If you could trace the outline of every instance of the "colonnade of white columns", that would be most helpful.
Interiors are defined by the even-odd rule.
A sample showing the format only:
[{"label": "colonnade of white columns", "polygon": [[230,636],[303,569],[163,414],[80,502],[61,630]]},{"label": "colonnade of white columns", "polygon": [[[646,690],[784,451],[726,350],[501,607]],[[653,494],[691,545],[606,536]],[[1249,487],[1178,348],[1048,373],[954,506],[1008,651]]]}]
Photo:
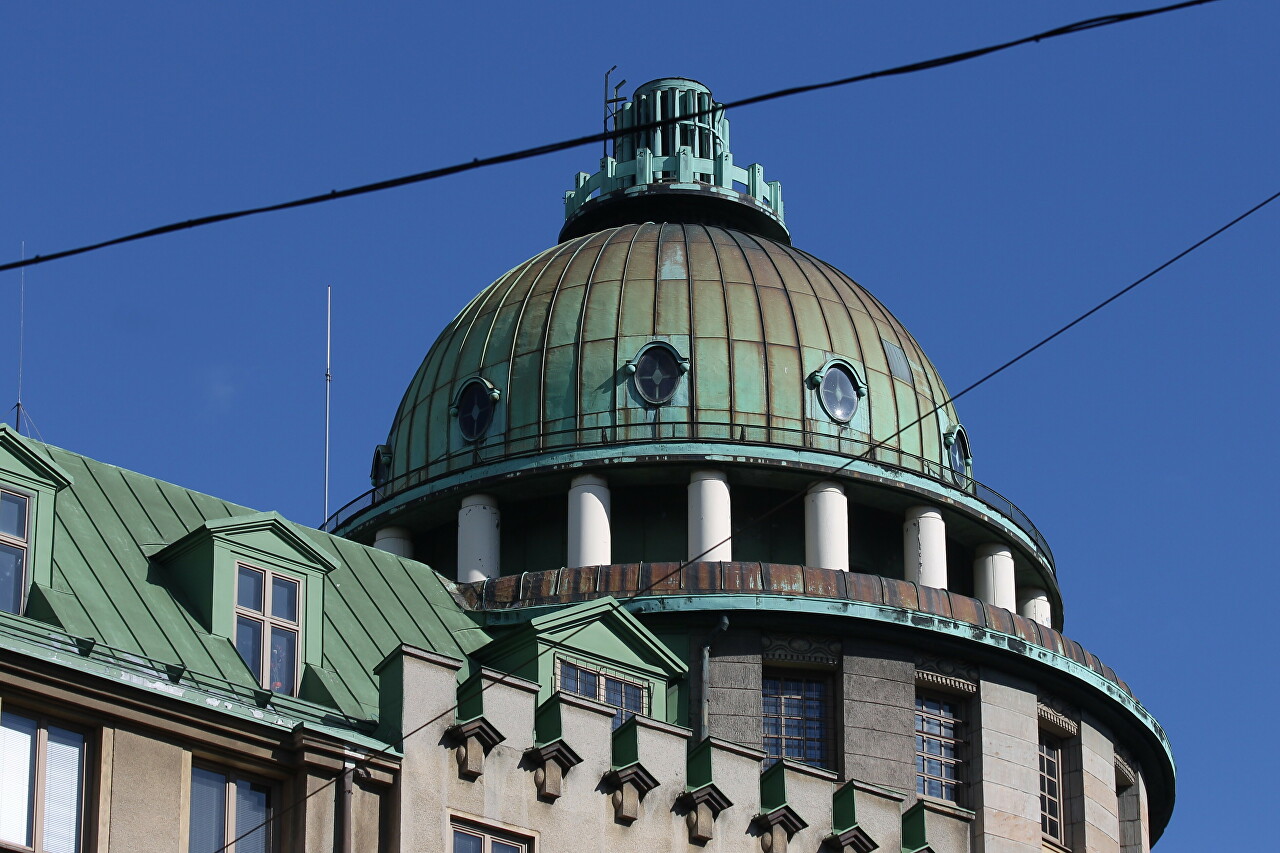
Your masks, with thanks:
[{"label": "colonnade of white columns", "polygon": [[[732,521],[730,488],[724,471],[697,468],[691,475],[688,491],[687,550],[689,561],[732,561]],[[585,473],[572,479],[568,496],[568,568],[612,564],[611,505],[609,485],[605,477]],[[846,571],[850,569],[850,543],[848,501],[842,484],[828,480],[812,484],[805,495],[805,562],[810,566]],[[1045,625],[1052,625],[1052,607],[1045,589],[1016,587],[1014,556],[1008,545],[993,543],[978,546],[973,563],[974,595],[982,601],[1017,613]],[[458,516],[458,580],[466,583],[500,576],[500,510],[494,497],[481,494],[464,497]],[[903,530],[905,579],[922,586],[948,589],[945,521],[939,507],[916,505],[906,509]],[[375,534],[375,547],[406,557],[413,556],[410,532],[398,527],[385,527]]]}]

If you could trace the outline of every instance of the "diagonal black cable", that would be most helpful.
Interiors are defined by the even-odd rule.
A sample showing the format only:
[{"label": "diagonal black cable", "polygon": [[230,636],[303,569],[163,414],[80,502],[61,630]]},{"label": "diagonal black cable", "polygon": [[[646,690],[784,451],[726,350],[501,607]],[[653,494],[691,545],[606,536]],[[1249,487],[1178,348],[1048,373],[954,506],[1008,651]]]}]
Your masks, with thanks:
[{"label": "diagonal black cable", "polygon": [[[485,167],[518,161],[600,142],[669,125],[671,121],[665,120],[602,132],[430,170],[298,199],[175,222],[92,244],[0,264],[0,272],[32,266],[103,249],[113,246],[256,215],[314,205],[428,181]],[[925,71],[974,59],[1016,47],[1214,2],[1220,0],[1186,0],[1175,4],[1151,9],[1100,16],[1076,22],[1010,41],[926,60],[824,82],[791,87],[730,102],[686,115],[681,118],[691,118],[729,109],[876,79]]]},{"label": "diagonal black cable", "polygon": [[[1171,257],[992,370],[890,435],[875,442],[869,448],[830,472],[834,474],[846,469],[852,464],[948,405],[975,390],[1180,260],[1278,199],[1280,195],[1278,191]],[[404,734],[397,740],[357,761],[354,765],[277,812],[213,853],[221,853],[237,842],[253,834],[311,798],[337,783],[344,773],[354,773],[357,768],[377,757],[386,755],[398,744],[402,747],[406,740],[455,711],[457,703]],[[736,535],[763,521],[805,495],[805,490],[799,490],[769,509],[734,529],[729,536],[675,567],[671,571],[652,580],[647,587],[637,590],[632,597],[642,595],[702,558],[709,552],[731,540]],[[482,688],[481,693],[497,684],[504,684],[511,675],[502,672],[499,677]],[[585,622],[566,635],[566,640],[587,626]],[[524,664],[534,663],[544,652],[536,652]],[[435,611],[435,604],[427,598],[428,605]]]}]

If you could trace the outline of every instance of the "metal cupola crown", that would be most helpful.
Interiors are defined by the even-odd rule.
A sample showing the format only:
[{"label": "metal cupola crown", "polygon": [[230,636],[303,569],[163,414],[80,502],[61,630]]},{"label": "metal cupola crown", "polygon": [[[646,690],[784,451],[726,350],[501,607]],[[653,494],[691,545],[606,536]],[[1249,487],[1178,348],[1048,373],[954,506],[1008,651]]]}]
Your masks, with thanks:
[{"label": "metal cupola crown", "polygon": [[617,130],[635,129],[614,139],[613,157],[602,157],[600,170],[594,174],[578,172],[574,188],[565,194],[565,223],[558,238],[563,241],[621,225],[657,222],[711,225],[738,229],[789,245],[791,239],[785,224],[780,182],[766,182],[762,165],[736,166],[729,148],[729,123],[723,107],[703,84],[685,78],[673,77],[656,79],[637,88],[630,101],[611,114]]}]

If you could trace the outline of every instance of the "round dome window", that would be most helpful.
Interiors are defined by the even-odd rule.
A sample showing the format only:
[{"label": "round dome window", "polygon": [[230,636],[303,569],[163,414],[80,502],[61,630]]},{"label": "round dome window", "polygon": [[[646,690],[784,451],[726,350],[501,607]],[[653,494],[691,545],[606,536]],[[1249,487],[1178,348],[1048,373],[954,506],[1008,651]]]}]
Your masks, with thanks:
[{"label": "round dome window", "polygon": [[458,398],[456,409],[459,427],[464,438],[468,441],[477,441],[485,435],[493,422],[496,392],[488,387],[486,383],[478,380],[472,380],[465,385]]},{"label": "round dome window", "polygon": [[848,423],[856,412],[860,395],[853,377],[848,368],[835,363],[823,373],[819,389],[819,396],[825,410],[834,421],[841,423]]},{"label": "round dome window", "polygon": [[654,405],[661,405],[670,401],[674,395],[683,372],[675,354],[665,346],[656,345],[646,348],[635,363],[634,377],[636,388],[640,396],[647,402]]}]

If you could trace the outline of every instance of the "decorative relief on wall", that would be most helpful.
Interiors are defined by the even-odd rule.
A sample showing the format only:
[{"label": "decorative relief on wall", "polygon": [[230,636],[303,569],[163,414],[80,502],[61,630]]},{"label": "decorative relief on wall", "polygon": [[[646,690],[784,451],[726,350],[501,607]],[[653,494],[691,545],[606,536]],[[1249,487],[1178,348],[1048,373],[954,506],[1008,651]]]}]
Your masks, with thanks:
[{"label": "decorative relief on wall", "polygon": [[836,667],[840,661],[841,649],[839,640],[801,636],[763,634],[762,639],[762,660],[766,662],[783,662]]},{"label": "decorative relief on wall", "polygon": [[1052,729],[1060,736],[1073,737],[1079,734],[1078,712],[1074,707],[1054,697],[1039,695],[1037,701],[1038,716],[1041,723]]},{"label": "decorative relief on wall", "polygon": [[1136,761],[1129,752],[1119,745],[1114,746],[1114,756],[1117,788],[1132,786],[1137,783],[1139,769]]},{"label": "decorative relief on wall", "polygon": [[916,684],[920,685],[939,688],[967,695],[976,694],[978,687],[978,672],[976,667],[964,662],[946,659],[918,657],[916,661]]}]

